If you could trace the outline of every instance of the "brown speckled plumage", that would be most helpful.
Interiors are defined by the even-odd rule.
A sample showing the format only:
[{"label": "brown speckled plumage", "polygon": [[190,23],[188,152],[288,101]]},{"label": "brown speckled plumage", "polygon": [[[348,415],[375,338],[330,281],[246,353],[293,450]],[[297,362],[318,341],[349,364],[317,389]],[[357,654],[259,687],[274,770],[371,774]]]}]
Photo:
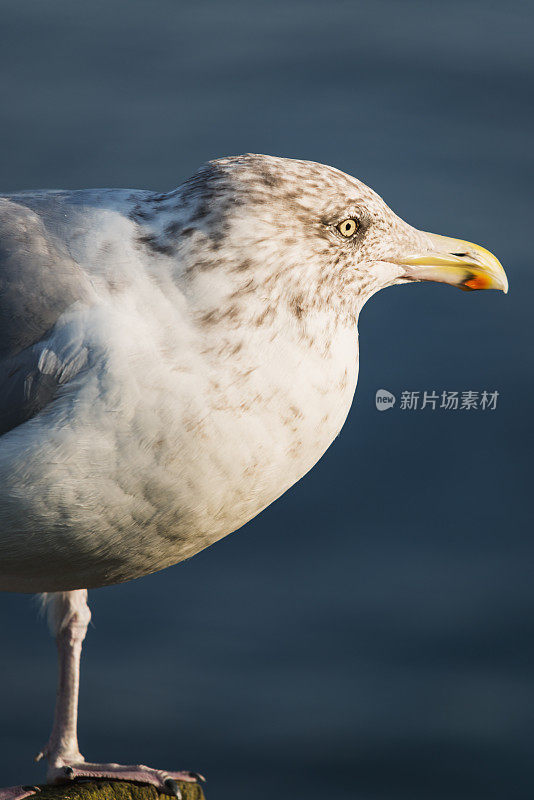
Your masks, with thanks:
[{"label": "brown speckled plumage", "polygon": [[[338,434],[352,401],[358,373],[358,316],[363,305],[379,288],[413,279],[400,258],[434,249],[437,240],[401,221],[372,189],[335,168],[310,162],[250,154],[213,160],[171,192],[101,190],[22,193],[0,199],[0,256],[3,268],[0,298],[0,336],[4,349],[0,364],[0,428],[3,432],[0,454],[1,587],[32,591],[93,586],[127,580],[187,558],[243,524],[305,474]],[[354,235],[343,237],[340,224],[353,219]],[[21,451],[37,454],[21,466]]]}]

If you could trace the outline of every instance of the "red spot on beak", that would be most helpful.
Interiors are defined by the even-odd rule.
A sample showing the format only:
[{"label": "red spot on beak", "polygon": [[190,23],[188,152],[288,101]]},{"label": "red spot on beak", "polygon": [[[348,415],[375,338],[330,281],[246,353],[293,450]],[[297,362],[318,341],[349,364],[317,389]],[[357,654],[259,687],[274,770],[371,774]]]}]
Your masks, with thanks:
[{"label": "red spot on beak", "polygon": [[489,288],[491,284],[491,279],[488,275],[480,274],[474,276],[467,281],[463,284],[473,290],[485,289]]}]

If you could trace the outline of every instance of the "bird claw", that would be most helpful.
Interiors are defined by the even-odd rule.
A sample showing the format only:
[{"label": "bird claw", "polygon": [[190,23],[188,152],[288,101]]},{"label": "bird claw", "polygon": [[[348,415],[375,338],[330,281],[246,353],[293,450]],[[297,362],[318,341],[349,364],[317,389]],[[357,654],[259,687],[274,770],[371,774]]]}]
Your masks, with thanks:
[{"label": "bird claw", "polygon": [[164,780],[164,786],[170,795],[173,795],[178,800],[182,800],[182,794],[179,788],[178,782],[172,778],[168,778]]},{"label": "bird claw", "polygon": [[58,765],[49,769],[47,777],[48,783],[65,783],[79,779],[129,781],[153,785],[160,791],[173,797],[177,800],[182,800],[182,793],[180,789],[180,782],[205,782],[204,777],[198,773],[191,771],[171,772],[153,769],[144,765],[121,765],[113,763],[107,764],[90,763],[82,761],[78,763]]},{"label": "bird claw", "polygon": [[188,773],[196,782],[201,783],[205,783],[206,779],[203,775],[198,772],[192,771],[188,771]]}]

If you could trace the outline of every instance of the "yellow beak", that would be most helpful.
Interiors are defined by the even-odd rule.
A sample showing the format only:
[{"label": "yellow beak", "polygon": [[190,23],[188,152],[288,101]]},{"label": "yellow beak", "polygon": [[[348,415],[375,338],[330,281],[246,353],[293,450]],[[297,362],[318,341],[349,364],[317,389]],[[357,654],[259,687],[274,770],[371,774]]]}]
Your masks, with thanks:
[{"label": "yellow beak", "polygon": [[497,289],[508,292],[508,280],[502,265],[492,253],[480,246],[470,242],[428,233],[422,234],[429,246],[420,252],[410,253],[400,257],[393,262],[405,267],[408,280],[421,281],[426,280],[448,283],[464,290]]}]

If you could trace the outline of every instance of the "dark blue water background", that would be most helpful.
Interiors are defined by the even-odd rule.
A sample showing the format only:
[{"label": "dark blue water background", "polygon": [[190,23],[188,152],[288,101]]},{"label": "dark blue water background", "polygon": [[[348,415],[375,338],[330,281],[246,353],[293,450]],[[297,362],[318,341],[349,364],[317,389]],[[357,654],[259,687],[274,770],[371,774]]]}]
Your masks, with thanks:
[{"label": "dark blue water background", "polygon": [[[124,0],[3,0],[0,9],[0,189],[102,186],[172,188],[210,157],[249,151],[312,159],[335,165],[371,184],[400,215],[418,227],[483,243],[500,257],[510,274],[510,293],[465,293],[433,284],[392,288],[371,299],[361,318],[361,374],[355,402],[341,436],[311,474],[251,524],[185,564],[128,585],[91,592],[94,625],[87,637],[82,674],[80,740],[87,758],[196,768],[209,775],[209,800],[379,800],[518,800],[534,794],[534,538],[532,530],[533,298],[534,3],[481,0],[352,2]],[[55,648],[28,595],[0,596],[0,785],[40,779],[43,770],[30,762],[48,736],[55,688]],[[373,394],[378,390],[499,390],[495,412],[375,411]]]}]

